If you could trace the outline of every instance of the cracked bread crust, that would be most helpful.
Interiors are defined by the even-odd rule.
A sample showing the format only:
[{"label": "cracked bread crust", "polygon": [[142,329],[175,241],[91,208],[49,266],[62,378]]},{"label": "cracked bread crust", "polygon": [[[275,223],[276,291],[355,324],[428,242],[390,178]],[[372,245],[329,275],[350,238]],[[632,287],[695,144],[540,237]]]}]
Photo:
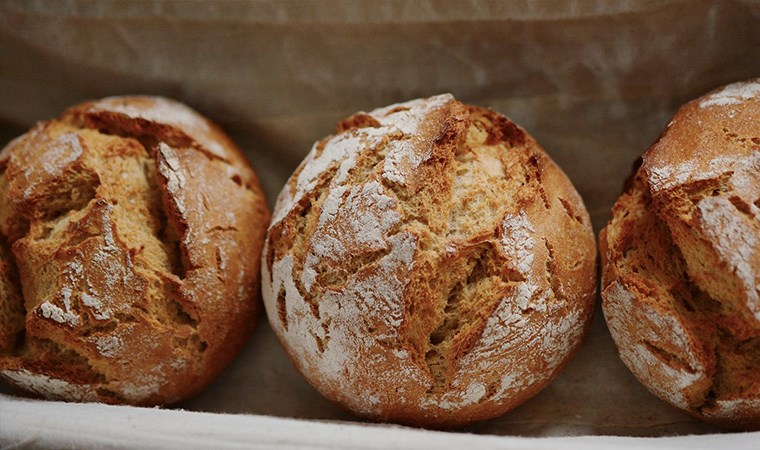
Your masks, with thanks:
[{"label": "cracked bread crust", "polygon": [[578,347],[588,327],[594,303],[596,248],[586,208],[566,176],[527,133],[496,112],[462,104],[447,94],[356,114],[340,123],[337,134],[318,141],[279,195],[262,258],[262,290],[270,323],[298,370],[325,396],[358,415],[377,420],[440,428],[459,426],[500,415],[534,395],[558,373]]},{"label": "cracked bread crust", "polygon": [[643,163],[631,185],[614,206],[612,220],[599,236],[603,265],[603,311],[622,360],[648,389],[664,400],[697,417],[723,427],[760,430],[760,276],[760,79],[725,86],[683,106],[676,114],[659,140],[643,157]]},{"label": "cracked bread crust", "polygon": [[39,123],[0,152],[0,376],[11,384],[34,395],[52,399],[145,405],[168,405],[193,395],[210,382],[236,355],[254,328],[259,302],[260,255],[269,214],[259,182],[238,148],[213,124],[181,103],[158,97],[114,97],[76,105],[54,120]]}]

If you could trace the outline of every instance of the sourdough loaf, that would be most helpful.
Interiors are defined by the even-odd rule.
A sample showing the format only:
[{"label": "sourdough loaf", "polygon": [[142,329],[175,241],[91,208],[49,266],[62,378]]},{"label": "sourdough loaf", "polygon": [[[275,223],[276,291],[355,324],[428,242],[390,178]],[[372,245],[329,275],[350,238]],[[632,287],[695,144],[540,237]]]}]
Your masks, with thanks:
[{"label": "sourdough loaf", "polygon": [[754,429],[760,427],[760,217],[760,79],[725,86],[685,105],[678,111],[658,141],[646,153],[633,181],[614,206],[612,219],[599,238],[603,262],[603,305],[605,317],[623,361],[647,388],[661,398],[695,416],[721,426]]},{"label": "sourdough loaf", "polygon": [[357,114],[339,123],[337,134],[318,141],[279,194],[263,255],[263,294],[270,323],[297,368],[325,396],[358,415],[376,420],[434,427],[453,427],[500,415],[538,392],[558,373],[581,342],[592,314],[596,280],[594,239],[586,208],[565,174],[524,130],[494,111],[460,103],[450,95],[440,95]]},{"label": "sourdough loaf", "polygon": [[254,327],[259,298],[260,254],[269,214],[258,180],[238,148],[216,126],[186,106],[160,97],[115,97],[81,104],[68,110],[56,119],[42,122],[6,146],[0,155],[0,376],[23,391],[51,399],[154,405],[174,403],[197,392],[232,360]]}]

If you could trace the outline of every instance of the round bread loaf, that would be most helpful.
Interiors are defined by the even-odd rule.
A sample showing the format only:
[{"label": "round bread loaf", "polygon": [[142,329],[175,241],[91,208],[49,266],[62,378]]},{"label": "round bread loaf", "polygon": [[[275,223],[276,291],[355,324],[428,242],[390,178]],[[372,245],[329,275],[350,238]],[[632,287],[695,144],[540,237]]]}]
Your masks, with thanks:
[{"label": "round bread loaf", "polygon": [[271,325],[299,371],[327,397],[356,414],[377,420],[433,427],[453,427],[500,415],[537,393],[557,374],[581,343],[593,311],[596,278],[594,237],[586,209],[567,177],[528,134],[506,118],[490,110],[462,104],[447,94],[357,114],[339,123],[337,134],[318,141],[279,195],[264,251],[262,282],[265,304]]},{"label": "round bread loaf", "polygon": [[730,85],[682,106],[658,141],[643,157],[643,164],[614,207],[612,219],[599,238],[603,262],[603,311],[623,362],[653,394],[697,417],[720,426],[760,429],[760,216],[760,79]]},{"label": "round bread loaf", "polygon": [[114,97],[78,105],[64,112],[59,119],[42,122],[4,148],[0,154],[0,376],[23,391],[50,399],[148,405],[171,404],[196,393],[231,361],[253,329],[259,306],[260,257],[269,214],[258,180],[238,148],[217,127],[183,104],[157,97]]}]

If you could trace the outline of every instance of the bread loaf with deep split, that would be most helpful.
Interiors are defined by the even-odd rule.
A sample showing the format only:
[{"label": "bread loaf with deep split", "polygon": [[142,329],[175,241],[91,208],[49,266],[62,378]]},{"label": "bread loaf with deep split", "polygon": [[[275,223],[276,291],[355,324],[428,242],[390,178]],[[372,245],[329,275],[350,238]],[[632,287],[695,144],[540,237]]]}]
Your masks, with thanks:
[{"label": "bread loaf with deep split", "polygon": [[500,415],[531,397],[553,379],[579,346],[592,316],[596,278],[596,253],[593,233],[584,204],[567,177],[529,134],[505,117],[489,109],[466,105],[445,94],[356,114],[339,123],[337,133],[317,142],[287,183],[278,198],[263,255],[263,294],[270,323],[298,370],[328,398],[359,415],[369,419],[432,427],[453,427]]},{"label": "bread loaf with deep split", "polygon": [[643,163],[613,208],[613,217],[599,238],[603,264],[603,311],[623,362],[652,393],[694,416],[722,427],[760,430],[760,79],[725,86],[680,107],[658,141],[643,155]]},{"label": "bread loaf with deep split", "polygon": [[187,398],[206,386],[236,355],[252,331],[259,308],[260,254],[270,215],[259,182],[240,150],[218,127],[182,103],[159,97],[114,97],[80,104],[64,112],[59,118],[38,123],[29,132],[9,143],[0,154],[0,377],[28,393],[50,399],[164,406]]}]

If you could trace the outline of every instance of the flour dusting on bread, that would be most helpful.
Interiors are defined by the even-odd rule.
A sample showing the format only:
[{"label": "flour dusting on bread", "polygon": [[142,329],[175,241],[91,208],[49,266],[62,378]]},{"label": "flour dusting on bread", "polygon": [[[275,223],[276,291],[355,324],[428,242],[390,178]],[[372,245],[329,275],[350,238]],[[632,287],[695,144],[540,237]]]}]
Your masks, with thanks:
[{"label": "flour dusting on bread", "polygon": [[207,385],[238,352],[255,324],[260,255],[269,215],[261,188],[238,148],[209,121],[183,104],[157,97],[114,97],[73,106],[56,119],[44,121],[3,149],[0,186],[0,292],[15,294],[0,296],[0,311],[12,310],[15,314],[0,314],[0,375],[18,388],[50,399],[163,406],[189,397]]},{"label": "flour dusting on bread", "polygon": [[606,319],[623,361],[647,388],[661,398],[699,418],[729,428],[760,429],[760,351],[760,154],[760,79],[726,86],[682,106],[660,138],[646,153],[633,181],[614,206],[612,220],[601,234],[600,245],[603,249],[603,305]]},{"label": "flour dusting on bread", "polygon": [[[589,220],[569,181],[525,133],[497,113],[461,104],[447,94],[393,105],[353,116],[340,123],[338,134],[317,142],[279,195],[263,256],[263,294],[271,325],[299,370],[326,396],[358,414],[403,423],[449,426],[468,423],[504,412],[528,398],[549,381],[578,346],[587,327],[592,306],[594,251]],[[552,194],[567,198],[584,214],[571,218],[566,209],[548,204]],[[558,236],[563,232],[576,253],[568,252]],[[536,227],[535,220],[551,222],[551,227]],[[554,290],[556,286],[567,286],[568,294]]]},{"label": "flour dusting on bread", "polygon": [[707,96],[700,100],[699,104],[701,108],[716,107],[723,107],[731,105],[739,105],[744,101],[752,99],[760,94],[760,80],[753,80],[755,81],[742,82],[731,84],[714,93]]}]

